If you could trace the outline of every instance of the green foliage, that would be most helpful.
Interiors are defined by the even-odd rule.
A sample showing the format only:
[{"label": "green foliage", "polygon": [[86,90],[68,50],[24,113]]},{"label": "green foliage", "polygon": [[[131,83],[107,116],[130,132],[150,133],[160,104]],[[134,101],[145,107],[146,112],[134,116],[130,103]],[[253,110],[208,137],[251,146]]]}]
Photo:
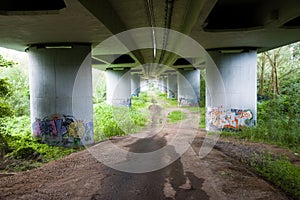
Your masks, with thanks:
[{"label": "green foliage", "polygon": [[52,160],[58,159],[66,156],[73,152],[80,150],[81,149],[69,149],[60,147],[50,146],[46,144],[40,144],[36,139],[31,136],[30,121],[29,117],[25,116],[20,117],[7,117],[2,119],[0,123],[1,127],[0,131],[3,138],[5,138],[6,146],[5,159],[10,160],[11,164],[7,166],[6,170],[13,171],[17,171],[31,169],[39,166],[43,163],[48,162]]},{"label": "green foliage", "polygon": [[250,163],[250,167],[251,166],[262,176],[266,179],[271,182],[276,186],[280,188],[288,193],[296,199],[300,199],[300,167],[292,164],[287,158],[275,158],[271,155],[256,155],[251,159]]},{"label": "green foliage", "polygon": [[254,127],[243,128],[241,132],[235,133],[230,132],[226,133],[227,132],[221,133],[225,136],[233,136],[237,138],[249,140],[257,142],[265,142],[282,146],[293,150],[300,153],[300,98],[298,93],[293,93],[288,96],[284,95],[277,99],[269,100],[262,102],[258,104],[258,125]]},{"label": "green foliage", "polygon": [[12,106],[10,106],[4,101],[0,100],[0,118],[2,118],[8,116],[12,116],[14,112],[13,111],[11,107]]},{"label": "green foliage", "polygon": [[142,95],[139,97],[134,97],[132,100],[132,107],[130,108],[122,106],[112,106],[105,103],[105,102],[95,105],[94,128],[94,137],[95,141],[99,141],[115,136],[120,136],[135,133],[140,131],[148,122],[149,117],[148,112],[145,108],[148,104],[149,99],[146,94]]},{"label": "green foliage", "polygon": [[8,79],[0,79],[0,118],[6,117],[7,116],[11,116],[13,115],[13,111],[11,106],[8,104],[7,99],[8,98],[10,97],[11,93],[10,85],[7,80]]},{"label": "green foliage", "polygon": [[167,97],[167,93],[162,93],[159,91],[157,95],[158,97],[159,102],[162,104],[163,104],[164,107],[176,107],[178,106],[178,102],[177,98],[169,98]]},{"label": "green foliage", "polygon": [[11,85],[9,84],[7,79],[1,78],[0,81],[0,97],[3,98],[4,98],[10,95],[11,94],[11,90],[10,89]]},{"label": "green foliage", "polygon": [[[5,117],[14,115],[13,114],[13,111],[10,105],[8,104],[7,99],[10,96],[11,92],[10,85],[7,80],[8,79],[0,78],[0,120]],[[2,121],[0,121],[0,156],[3,157],[6,153],[8,150],[8,143],[6,138],[2,131],[2,127],[3,125]],[[8,67],[12,65],[13,63],[14,62],[8,61],[6,61],[0,54],[0,67]],[[2,73],[2,68],[1,71]]]},{"label": "green foliage", "polygon": [[96,79],[94,83],[92,84],[96,86],[93,96],[93,102],[97,104],[98,103],[104,102],[106,98],[106,81],[104,72],[99,70],[93,70],[93,80]]},{"label": "green foliage", "polygon": [[150,104],[151,106],[151,101],[153,101],[153,100],[147,93],[143,92],[141,92],[138,97],[134,96],[132,98],[132,107],[138,109],[142,109],[148,107]]},{"label": "green foliage", "polygon": [[9,83],[10,95],[6,100],[8,104],[12,107],[13,107],[14,113],[16,116],[20,116],[25,115],[29,116],[30,107],[29,88],[29,84],[28,77],[24,72],[23,70],[18,67],[10,67],[12,68],[7,68],[2,71],[1,75],[6,78],[7,82]]},{"label": "green foliage", "polygon": [[295,43],[278,48],[265,52],[258,54],[258,91],[259,97],[263,99],[270,98],[276,98],[277,96],[285,93],[286,88],[290,88],[290,85],[296,82],[300,83],[299,82],[300,70],[300,42]]},{"label": "green foliage", "polygon": [[0,67],[6,67],[4,68],[11,67],[16,64],[14,61],[9,61],[5,59],[4,59],[2,55],[0,55]]},{"label": "green foliage", "polygon": [[201,70],[200,86],[200,105],[201,109],[203,106],[205,109],[206,101],[206,72],[205,70]]},{"label": "green foliage", "polygon": [[186,113],[183,112],[179,110],[175,110],[168,114],[168,119],[170,123],[175,123],[179,121],[187,118],[187,117]]},{"label": "green foliage", "polygon": [[200,120],[199,124],[200,122],[199,128],[206,128],[206,108],[204,107],[200,107]]}]

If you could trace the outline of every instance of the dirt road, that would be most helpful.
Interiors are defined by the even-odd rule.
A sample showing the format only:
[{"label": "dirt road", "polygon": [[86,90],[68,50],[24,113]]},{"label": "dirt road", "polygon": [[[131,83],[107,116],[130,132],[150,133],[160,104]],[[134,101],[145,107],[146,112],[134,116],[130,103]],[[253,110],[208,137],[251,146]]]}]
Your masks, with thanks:
[{"label": "dirt road", "polygon": [[[203,136],[207,133],[192,126],[180,126],[177,124],[165,124],[158,134],[152,135],[148,137],[144,137],[147,132],[142,133],[142,137],[130,136],[114,138],[110,140],[102,142],[88,149],[81,152],[75,153],[63,159],[51,162],[40,168],[33,170],[19,173],[13,176],[0,178],[0,199],[53,199],[57,200],[62,199],[106,199],[143,200],[174,199],[179,200],[188,199],[211,200],[234,199],[256,199],[285,200],[289,198],[284,194],[265,181],[258,177],[253,173],[244,165],[221,151],[221,148],[215,148],[203,159],[199,158],[198,153],[203,141]],[[196,136],[186,152],[182,156],[178,155],[176,149],[170,149],[161,155],[162,162],[170,157],[179,156],[174,162],[158,170],[141,173],[131,173],[119,171],[109,167],[98,160],[94,153],[104,155],[100,152],[109,149],[112,143],[125,151],[138,153],[147,152],[152,152],[161,148],[167,144],[170,140],[176,136],[175,132],[179,130],[186,132],[191,131],[196,131]],[[125,158],[123,162],[130,163],[130,158]],[[111,158],[114,159],[113,153]]]}]

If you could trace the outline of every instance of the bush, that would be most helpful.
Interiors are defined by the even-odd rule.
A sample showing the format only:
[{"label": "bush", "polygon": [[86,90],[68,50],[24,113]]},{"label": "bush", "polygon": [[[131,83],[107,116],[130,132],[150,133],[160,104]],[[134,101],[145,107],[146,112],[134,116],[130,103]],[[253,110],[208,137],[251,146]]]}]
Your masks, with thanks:
[{"label": "bush", "polygon": [[[30,121],[29,117],[24,116],[20,117],[7,117],[2,119],[0,123],[2,125],[0,131],[3,134],[0,134],[0,141],[2,140],[2,145],[5,149],[5,157],[3,158],[10,160],[11,165],[8,165],[6,170],[11,171],[20,171],[30,169],[41,166],[41,163],[47,162],[64,157],[70,154],[70,153],[78,151],[82,149],[77,149],[65,148],[61,147],[49,146],[46,144],[40,144],[31,134]],[[2,138],[5,138],[4,143]]]},{"label": "bush", "polygon": [[[95,141],[99,141],[115,136],[120,136],[133,133],[139,132],[148,122],[149,117],[148,116],[148,112],[146,112],[145,107],[143,110],[141,107],[146,105],[146,103],[134,103],[133,99],[132,109],[124,106],[112,106],[105,103],[105,102],[95,105],[95,114],[94,119],[95,123],[94,137]],[[139,107],[139,109],[134,107],[135,106]]]},{"label": "bush", "polygon": [[255,127],[246,127],[241,130],[243,131],[236,133],[228,132],[221,133],[225,136],[233,136],[237,138],[249,140],[257,142],[265,142],[278,145],[284,147],[288,148],[300,153],[300,98],[299,94],[295,94],[287,96],[285,95],[277,99],[269,100],[262,102],[258,104],[258,125]]},{"label": "bush", "polygon": [[187,118],[187,117],[186,113],[183,112],[179,110],[175,110],[174,112],[173,110],[170,114],[169,112],[168,119],[170,123],[175,123],[179,121]]}]

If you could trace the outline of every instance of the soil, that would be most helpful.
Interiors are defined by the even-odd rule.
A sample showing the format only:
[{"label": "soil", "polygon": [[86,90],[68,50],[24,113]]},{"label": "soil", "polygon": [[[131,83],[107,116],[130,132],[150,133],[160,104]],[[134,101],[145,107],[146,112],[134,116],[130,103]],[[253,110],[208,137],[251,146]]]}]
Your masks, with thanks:
[{"label": "soil", "polygon": [[[195,127],[190,120],[175,124],[165,123],[155,135],[149,135],[151,129],[146,129],[139,134],[113,138],[94,145],[82,151],[70,155],[62,159],[50,162],[39,168],[0,177],[0,199],[85,199],[110,199],[139,200],[174,199],[178,200],[189,199],[214,200],[237,199],[286,200],[291,198],[254,173],[251,169],[240,161],[251,155],[256,151],[270,151],[275,153],[288,155],[295,164],[299,164],[300,159],[291,152],[271,145],[250,143],[229,139],[219,139],[217,143],[207,156],[200,158],[198,153],[203,142],[206,132]],[[113,144],[126,151],[139,153],[144,152],[152,152],[161,148],[173,139],[179,131],[180,135],[190,132],[196,132],[196,136],[185,153],[169,165],[158,170],[141,173],[132,173],[120,171],[109,167],[98,160],[90,153],[96,151],[101,152]],[[151,128],[156,127],[163,121],[152,118],[157,124],[152,124]],[[162,155],[162,160],[172,157],[174,153],[169,155]],[[197,115],[188,111],[189,119]],[[154,107],[155,112],[162,112],[158,107]],[[116,156],[112,154],[112,159]],[[125,159],[125,163],[130,161]]]}]

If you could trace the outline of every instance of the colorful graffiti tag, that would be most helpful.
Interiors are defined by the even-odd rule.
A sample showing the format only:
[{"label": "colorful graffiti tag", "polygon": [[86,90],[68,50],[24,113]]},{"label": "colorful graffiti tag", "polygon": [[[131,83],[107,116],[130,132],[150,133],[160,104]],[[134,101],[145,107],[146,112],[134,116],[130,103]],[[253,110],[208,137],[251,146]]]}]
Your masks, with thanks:
[{"label": "colorful graffiti tag", "polygon": [[234,130],[238,130],[243,127],[246,126],[252,126],[255,124],[255,120],[253,118],[253,113],[248,109],[225,109],[222,107],[207,107],[206,118],[207,127],[211,129],[215,129],[222,130],[227,129]]},{"label": "colorful graffiti tag", "polygon": [[63,146],[67,147],[70,146],[77,146],[92,142],[93,130],[93,123],[91,122],[85,123],[81,120],[76,120],[73,116],[65,115],[59,116],[61,115],[55,115],[51,117],[46,117],[42,119],[38,119],[32,124],[33,136],[39,139],[43,143],[50,144],[48,145]]}]

